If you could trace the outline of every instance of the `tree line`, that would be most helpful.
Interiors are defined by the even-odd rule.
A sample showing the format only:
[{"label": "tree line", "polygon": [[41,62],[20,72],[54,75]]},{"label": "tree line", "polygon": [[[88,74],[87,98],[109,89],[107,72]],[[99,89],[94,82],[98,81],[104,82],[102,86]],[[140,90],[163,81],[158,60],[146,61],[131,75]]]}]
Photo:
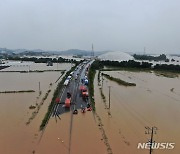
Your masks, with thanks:
[{"label": "tree line", "polygon": [[120,61],[122,62],[116,61],[111,61],[107,60],[99,61],[101,60],[96,60],[91,67],[96,70],[99,70],[104,68],[104,66],[108,67],[119,68],[125,68],[129,69],[128,68],[146,70],[146,69],[151,70],[161,70],[163,71],[178,72],[179,74],[180,70],[180,65],[166,64],[157,64],[153,66],[153,64],[149,62],[138,62],[133,60],[125,61]]},{"label": "tree line", "polygon": [[134,54],[133,57],[137,60],[146,60],[153,61],[151,60],[158,61],[168,61],[168,60],[165,54],[162,54],[158,56],[144,55],[140,55]]},{"label": "tree line", "polygon": [[103,64],[103,66],[116,67],[131,68],[151,68],[153,64],[152,63],[144,62],[138,62],[133,60],[125,61],[120,61],[122,62],[116,61],[112,61],[107,60],[99,62],[101,63],[101,67]]},{"label": "tree line", "polygon": [[50,61],[50,62],[57,63],[77,63],[77,61],[73,59],[68,59],[60,57],[56,58],[44,58],[30,57],[24,57],[14,56],[16,57],[12,56],[9,56],[5,59],[9,60],[24,61],[31,61],[37,63],[46,63]]}]

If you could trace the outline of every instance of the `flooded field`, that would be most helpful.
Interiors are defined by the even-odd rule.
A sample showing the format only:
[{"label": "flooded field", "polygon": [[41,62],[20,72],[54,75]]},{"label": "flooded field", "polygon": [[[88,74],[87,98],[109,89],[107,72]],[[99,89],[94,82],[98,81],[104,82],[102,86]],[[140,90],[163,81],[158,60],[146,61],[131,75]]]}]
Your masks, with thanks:
[{"label": "flooded field", "polygon": [[[97,80],[95,80],[95,89],[96,111],[100,116],[113,153],[121,153],[125,154],[134,153],[149,153],[148,150],[137,149],[138,143],[146,143],[150,138],[150,134],[144,134],[148,131],[144,127],[151,127],[155,126],[157,129],[156,134],[154,134],[154,139],[156,143],[175,143],[175,148],[172,150],[154,150],[154,153],[163,154],[170,154],[168,153],[177,154],[180,150],[180,137],[179,133],[180,127],[179,119],[180,115],[180,78],[169,78],[156,76],[154,73],[137,72],[119,71],[116,72],[112,71],[106,71],[105,73],[128,82],[136,83],[136,87],[127,87],[119,85],[116,82],[110,81],[105,78],[104,77],[103,84],[101,79],[100,86],[98,86]],[[109,105],[109,86],[111,86],[111,93],[110,97],[111,102],[110,115],[108,114],[109,110],[105,108]],[[99,88],[101,88],[106,98],[106,103],[102,101]]]},{"label": "flooded field", "polygon": [[[179,119],[180,115],[180,77],[170,78],[158,76],[154,73],[146,72],[112,71],[105,71],[104,73],[131,83],[136,83],[136,87],[126,87],[104,78],[102,83],[102,77],[98,87],[97,73],[94,81],[95,91],[96,113],[91,112],[81,113],[72,116],[71,111],[61,115],[60,118],[56,117],[51,117],[44,131],[39,131],[39,127],[51,100],[53,92],[57,84],[55,82],[62,73],[59,71],[37,73],[0,72],[0,91],[19,90],[27,90],[31,89],[36,91],[33,93],[0,94],[0,138],[0,153],[7,154],[47,154],[51,153],[56,154],[60,153],[65,154],[71,153],[72,154],[103,154],[108,153],[121,154],[148,154],[149,150],[137,150],[138,143],[146,143],[150,138],[150,134],[145,134],[145,127],[151,127],[155,126],[158,129],[154,135],[154,141],[160,143],[175,143],[175,148],[172,150],[155,150],[154,153],[163,154],[177,154],[180,150],[180,142],[179,137],[180,123]],[[55,69],[66,70],[70,69],[71,64],[60,64],[48,67],[44,64],[27,63],[32,70],[40,70]],[[17,63],[3,70],[15,71],[28,70],[27,64]],[[34,110],[29,109],[29,105],[36,105],[40,107],[37,113],[32,117]],[[109,86],[111,86],[110,100],[111,102],[111,109],[107,109],[109,105]],[[106,98],[103,103],[99,88],[102,88],[102,92]],[[42,103],[43,98],[50,89],[47,99]],[[39,97],[39,82],[42,93]]]},{"label": "flooded field", "polygon": [[[9,154],[32,153],[34,147],[37,143],[37,140],[39,132],[39,127],[44,116],[47,111],[47,108],[51,100],[53,92],[56,87],[55,81],[61,76],[61,70],[56,72],[31,73],[7,72],[0,72],[0,91],[5,91],[5,90],[9,91],[16,90],[27,90],[31,89],[36,91],[33,93],[27,93],[5,94],[0,94],[0,139],[1,137],[0,144],[0,153],[5,154]],[[48,90],[51,90],[47,98],[40,107],[39,113],[31,121],[29,125],[25,125],[31,117],[34,110],[29,109],[29,105],[38,105],[42,102],[42,98],[44,97]],[[16,62],[10,67],[3,71],[11,70],[16,71],[26,70],[27,68],[26,63],[20,63]],[[30,64],[31,68],[35,70],[39,70],[56,69],[56,66],[51,67],[47,67],[46,64],[41,64],[27,63]],[[71,64],[58,64],[59,69],[66,70],[70,69]],[[39,81],[40,83],[40,89],[42,93],[39,97]]]},{"label": "flooded field", "polygon": [[70,68],[71,65],[67,63],[54,63],[53,66],[51,66],[47,67],[45,63],[38,63],[28,62],[12,61],[7,61],[9,62],[5,62],[7,63],[3,65],[7,65],[11,67],[1,70],[2,71],[28,71],[43,70],[63,70],[67,68],[68,67]]}]

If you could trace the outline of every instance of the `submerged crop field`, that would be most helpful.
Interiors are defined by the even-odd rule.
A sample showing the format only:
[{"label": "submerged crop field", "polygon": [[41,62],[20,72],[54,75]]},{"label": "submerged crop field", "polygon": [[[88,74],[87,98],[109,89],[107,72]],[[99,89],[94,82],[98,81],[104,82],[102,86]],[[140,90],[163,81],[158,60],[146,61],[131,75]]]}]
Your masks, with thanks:
[{"label": "submerged crop field", "polygon": [[[1,126],[1,130],[0,136],[4,138],[4,139],[0,141],[0,153],[11,153],[12,149],[14,154],[21,153],[28,153],[29,150],[31,154],[34,149],[34,143],[38,142],[37,137],[38,139],[39,133],[39,127],[45,113],[46,113],[49,103],[52,98],[52,92],[56,87],[57,82],[61,79],[63,71],[57,70],[56,72],[57,66],[49,67],[44,64],[35,64],[33,63],[29,64],[32,71],[37,69],[41,71],[37,72],[35,71],[32,73],[19,73],[19,71],[25,71],[30,68],[22,63],[17,63],[17,64],[6,68],[6,69],[1,70],[0,75],[0,108],[1,118],[0,122]],[[58,68],[62,70],[70,69],[71,64],[67,64],[60,63],[62,64],[58,64]],[[10,145],[8,149],[2,145],[6,145]],[[23,145],[23,148],[20,148],[20,145]],[[49,69],[51,71],[45,71]]]},{"label": "submerged crop field", "polygon": [[[137,148],[139,142],[147,142],[151,135],[143,133],[149,131],[149,133],[152,126],[158,134],[154,134],[154,139],[158,142],[169,140],[174,143],[179,144],[179,140],[178,131],[180,126],[177,122],[179,116],[180,88],[180,79],[178,73],[165,71],[157,71],[127,68],[104,68],[100,61],[82,61],[72,67],[72,64],[60,64],[49,67],[45,64],[37,63],[39,64],[31,63],[30,66],[31,71],[28,71],[29,67],[25,65],[19,66],[14,65],[6,68],[0,72],[0,96],[1,128],[5,130],[0,135],[5,135],[9,138],[0,143],[1,145],[10,143],[10,148],[14,150],[14,154],[19,154],[20,151],[34,153],[48,153],[52,152],[56,154],[61,149],[61,153],[83,154],[86,152],[88,144],[95,148],[94,153],[119,153],[119,148],[124,153],[145,153]],[[80,91],[81,86],[86,75],[90,83],[87,86],[89,94],[89,102],[93,110],[81,113],[82,107],[87,105]],[[62,107],[65,103],[67,92],[72,92],[72,104],[69,110]],[[64,83],[71,74],[73,74],[69,85],[65,86]],[[0,153],[4,153],[7,149],[4,147],[0,149]],[[172,152],[173,154],[180,150],[177,146]],[[73,114],[73,109],[77,109],[77,114]],[[164,152],[161,150],[156,150],[160,154]],[[82,146],[76,146],[78,137],[78,143]],[[22,143],[24,148],[18,148]],[[88,138],[88,141],[84,142],[84,138]],[[25,70],[27,73],[20,73]],[[164,133],[168,134],[164,138]]]},{"label": "submerged crop field", "polygon": [[[94,97],[96,104],[95,103],[97,113],[100,117],[103,124],[103,129],[105,130],[109,143],[111,146],[113,153],[118,153],[120,148],[122,153],[145,153],[137,148],[138,143],[141,142],[143,143],[148,141],[151,133],[145,133],[153,127],[156,131],[156,134],[154,134],[154,140],[157,142],[161,142],[167,140],[173,143],[180,144],[179,139],[178,130],[180,129],[180,125],[176,122],[180,116],[179,112],[180,102],[180,77],[172,78],[161,76],[157,76],[156,72],[140,72],[117,70],[119,71],[101,71],[102,76],[98,77],[98,72],[96,75],[94,83],[95,90],[94,91]],[[113,78],[124,80],[131,83],[136,83],[136,86],[131,87],[123,86],[119,86],[119,83],[109,80],[109,76],[113,76]],[[153,151],[161,154],[162,153],[169,153],[165,150],[157,150],[159,149]],[[109,103],[109,95],[110,93],[111,104],[110,109],[106,110]],[[176,153],[179,151],[179,147],[177,147],[170,153]],[[109,87],[112,88],[109,94]],[[108,115],[110,110],[111,116]],[[103,76],[103,72],[107,77]],[[97,84],[100,82],[102,84]],[[166,132],[166,135],[163,134]]]}]

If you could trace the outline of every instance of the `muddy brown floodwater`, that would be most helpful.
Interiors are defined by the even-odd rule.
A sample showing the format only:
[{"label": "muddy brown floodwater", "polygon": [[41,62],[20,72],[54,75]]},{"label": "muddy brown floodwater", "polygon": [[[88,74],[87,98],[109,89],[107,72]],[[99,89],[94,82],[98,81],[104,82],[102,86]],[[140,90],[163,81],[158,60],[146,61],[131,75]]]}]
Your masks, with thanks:
[{"label": "muddy brown floodwater", "polygon": [[[102,92],[104,93],[106,101],[104,103],[101,97],[96,74],[94,83],[95,89],[96,115],[91,112],[81,113],[71,116],[71,111],[61,115],[61,120],[55,117],[51,117],[44,131],[39,131],[39,127],[51,100],[53,92],[56,86],[55,82],[61,74],[60,72],[28,73],[0,73],[0,91],[11,90],[27,90],[31,89],[37,91],[34,93],[8,94],[0,94],[0,153],[5,154],[51,154],[49,153],[58,154],[103,154],[107,153],[120,154],[148,154],[149,150],[137,150],[138,142],[142,143],[147,142],[151,135],[145,134],[145,126],[149,127],[156,126],[158,129],[156,134],[153,135],[156,142],[171,142],[175,143],[175,149],[171,150],[154,150],[153,153],[164,154],[177,154],[180,150],[180,136],[179,132],[180,128],[180,78],[169,78],[157,76],[153,73],[120,71],[107,71],[105,73],[129,82],[137,83],[135,87],[124,87],[106,79],[103,80]],[[49,89],[51,90],[47,98],[41,107],[35,118],[31,120],[30,124],[26,125],[26,123],[31,116],[34,110],[30,110],[28,106],[32,105],[39,104]],[[31,68],[35,70],[46,70],[50,68],[43,64],[32,64]],[[108,94],[109,96],[108,86],[111,86],[111,109],[104,108],[108,105]],[[71,64],[59,64],[57,69],[69,69]],[[42,95],[38,98],[38,82],[41,82]],[[28,66],[18,66],[17,70],[26,70]],[[16,65],[14,65],[7,70],[16,70]],[[72,131],[69,130],[72,123]],[[56,66],[51,67],[56,69]]]},{"label": "muddy brown floodwater", "polygon": [[[34,93],[27,93],[5,94],[0,94],[0,154],[21,154],[32,153],[33,149],[36,144],[39,134],[39,127],[44,116],[47,111],[48,106],[51,100],[53,92],[56,87],[55,81],[56,81],[62,73],[59,71],[57,72],[30,73],[20,73],[16,72],[11,73],[7,72],[0,72],[0,91],[23,90],[27,90],[31,89],[37,91]],[[44,103],[41,107],[37,116],[33,119],[29,125],[26,125],[26,123],[32,115],[33,110],[29,109],[29,106],[39,104],[49,89],[51,90],[48,97]],[[17,63],[3,71],[17,71],[26,70],[27,68],[26,64],[21,63],[19,64]],[[47,67],[46,64],[37,64],[31,63],[31,68],[39,70],[56,69],[57,66]],[[72,66],[69,64],[58,64],[59,69],[65,70],[70,68]],[[38,99],[39,93],[39,83],[40,82],[42,94]]]},{"label": "muddy brown floodwater", "polygon": [[[110,71],[106,71],[105,73],[117,78],[130,82],[136,83],[136,87],[127,87],[121,86],[112,81],[105,79],[103,81],[103,86],[97,86],[97,80],[95,80],[95,92],[96,108],[97,112],[101,117],[103,125],[109,140],[113,153],[120,154],[118,153],[127,154],[137,154],[141,153],[148,154],[150,150],[145,150],[137,149],[138,143],[146,143],[150,138],[150,134],[145,134],[145,126],[152,127],[154,126],[158,128],[157,132],[154,136],[155,143],[175,143],[175,148],[172,150],[154,150],[153,153],[164,154],[175,154],[179,153],[180,149],[180,136],[179,132],[180,128],[180,78],[173,78],[159,77],[152,73],[139,72],[117,71],[118,72]],[[100,94],[98,95],[99,87],[103,87],[103,92],[106,97],[107,106],[109,102],[108,99],[109,91],[108,86],[111,86],[111,106],[110,110],[111,116],[108,115],[109,110],[105,109],[105,105],[102,101]]]}]

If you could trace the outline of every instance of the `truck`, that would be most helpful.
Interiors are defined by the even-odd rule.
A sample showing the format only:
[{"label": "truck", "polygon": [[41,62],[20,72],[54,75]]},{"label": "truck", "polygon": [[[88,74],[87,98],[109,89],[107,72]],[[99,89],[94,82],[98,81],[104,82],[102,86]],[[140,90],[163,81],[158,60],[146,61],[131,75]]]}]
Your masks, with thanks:
[{"label": "truck", "polygon": [[89,96],[87,89],[85,86],[81,85],[80,88],[81,95],[83,99],[87,99]]},{"label": "truck", "polygon": [[71,102],[71,93],[67,92],[67,96],[65,100],[65,106],[66,108],[70,108]]}]

